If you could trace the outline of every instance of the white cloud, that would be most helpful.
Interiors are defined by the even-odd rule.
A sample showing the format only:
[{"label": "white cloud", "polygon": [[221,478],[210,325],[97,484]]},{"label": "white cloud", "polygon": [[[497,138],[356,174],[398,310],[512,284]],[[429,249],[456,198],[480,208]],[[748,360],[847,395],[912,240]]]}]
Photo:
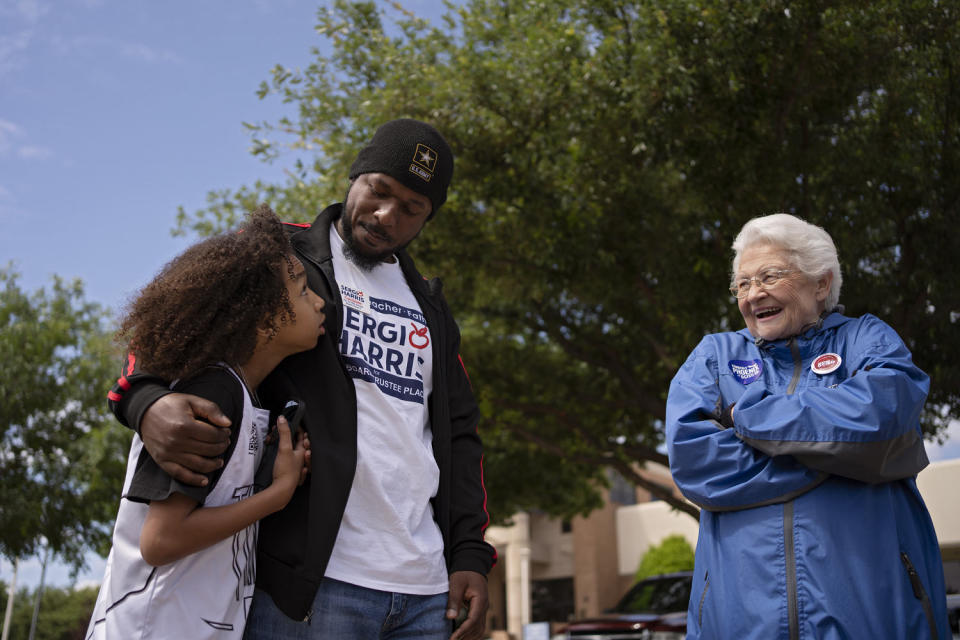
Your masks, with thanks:
[{"label": "white cloud", "polygon": [[49,11],[49,7],[45,3],[38,0],[0,0],[0,16],[17,18],[29,24],[34,24],[38,22],[41,17]]},{"label": "white cloud", "polygon": [[926,451],[931,462],[956,458],[960,458],[960,421],[954,420],[949,425],[946,434],[946,440],[942,446],[934,442],[926,442]]},{"label": "white cloud", "polygon": [[98,588],[100,587],[102,582],[102,578],[98,579],[90,579],[78,580],[77,583],[73,585],[73,589],[76,590],[84,589],[89,587]]},{"label": "white cloud", "polygon": [[[34,40],[40,37],[45,50],[52,50],[64,55],[73,55],[93,50],[98,56],[105,49],[116,55],[151,63],[182,62],[181,58],[172,50],[153,47],[147,44],[97,36],[64,36],[46,31],[40,32],[44,17],[50,10],[49,3],[43,0],[0,0],[0,22],[6,29],[7,33],[0,33],[0,77],[22,67],[25,62],[24,51],[31,47]],[[103,0],[74,0],[87,9],[94,9],[104,5]]]},{"label": "white cloud", "polygon": [[0,135],[7,134],[20,134],[22,131],[19,126],[12,122],[6,120],[0,119]]},{"label": "white cloud", "polygon": [[73,55],[82,54],[89,51],[96,51],[98,56],[105,50],[124,57],[136,59],[150,63],[165,62],[180,62],[181,58],[173,51],[166,49],[158,49],[143,43],[124,41],[108,37],[84,35],[65,37],[58,35],[50,35],[49,41],[52,48],[64,55]]},{"label": "white cloud", "polygon": [[49,7],[39,0],[0,0],[0,22],[8,29],[7,33],[0,34],[0,76],[18,68],[21,64],[19,54],[28,47],[34,36],[34,28],[40,21],[41,17],[49,11]]},{"label": "white cloud", "polygon": [[25,159],[34,159],[41,160],[49,158],[54,155],[52,150],[44,147],[30,145],[26,145],[18,148],[17,152],[18,156]]},{"label": "white cloud", "polygon": [[153,48],[141,43],[116,43],[122,53],[128,57],[137,58],[150,63],[161,62],[179,62],[180,58],[172,51]]},{"label": "white cloud", "polygon": [[[0,119],[0,156],[7,154],[9,152],[15,152],[18,157],[25,159],[44,159],[54,156],[53,151],[47,148],[36,145],[26,144],[19,144],[18,140],[26,137],[25,131],[17,124],[6,120]],[[2,186],[0,186],[0,197],[4,194]]]},{"label": "white cloud", "polygon": [[38,0],[18,0],[16,3],[18,12],[24,20],[32,24],[37,22],[45,14],[49,11],[49,7]]},{"label": "white cloud", "polygon": [[33,29],[25,29],[15,33],[0,35],[0,76],[17,68],[20,66],[20,60],[18,54],[28,47],[33,37]]},{"label": "white cloud", "polygon": [[9,150],[13,145],[14,138],[21,137],[23,136],[23,131],[19,126],[12,122],[0,119],[0,154],[2,154]]},{"label": "white cloud", "polygon": [[[70,568],[65,565],[57,558],[50,558],[45,578],[45,585],[51,587],[66,587],[72,585],[78,588],[89,585],[96,586],[100,584],[105,570],[106,560],[92,551],[88,551],[83,557],[87,567],[80,571],[75,581],[70,579]],[[42,571],[42,562],[40,557],[33,556],[21,559],[18,569],[17,582],[17,588],[26,587],[31,590],[35,589],[39,584]],[[11,583],[14,565],[5,558],[0,558],[0,580]]]}]

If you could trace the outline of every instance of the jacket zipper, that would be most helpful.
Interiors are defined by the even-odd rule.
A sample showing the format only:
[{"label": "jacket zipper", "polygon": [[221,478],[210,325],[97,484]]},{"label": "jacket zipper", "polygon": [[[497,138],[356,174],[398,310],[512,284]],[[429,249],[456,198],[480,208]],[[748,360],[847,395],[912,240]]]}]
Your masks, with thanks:
[{"label": "jacket zipper", "polygon": [[793,359],[794,365],[792,377],[786,392],[787,395],[792,395],[794,392],[798,383],[802,369],[802,361],[797,343],[795,337],[791,337],[788,343]]},{"label": "jacket zipper", "polygon": [[[796,574],[795,544],[793,527],[794,523],[793,501],[785,502],[783,515],[785,566],[787,594],[787,607],[789,636],[791,640],[799,639],[798,601]],[[798,383],[802,369],[802,361],[796,340],[793,336],[788,343],[794,363],[793,373],[786,394],[792,396]]]},{"label": "jacket zipper", "polygon": [[709,575],[709,571],[706,571],[704,576],[705,580],[705,584],[700,600],[698,610],[698,624],[702,629],[702,617],[704,604],[705,600],[710,584]]},{"label": "jacket zipper", "polygon": [[900,552],[901,560],[907,572],[913,591],[915,597],[920,603],[924,611],[933,640],[937,640],[938,636],[931,602],[920,577],[909,558],[906,552]]},{"label": "jacket zipper", "polygon": [[784,546],[787,595],[787,607],[789,636],[791,640],[799,640],[799,629],[795,553],[795,544],[793,530],[794,519],[793,514],[793,507],[794,503],[792,500],[784,504]]},{"label": "jacket zipper", "polygon": [[[297,251],[299,257],[308,259],[317,270],[323,280],[324,280],[332,300],[334,308],[334,328],[336,332],[334,339],[334,347],[336,350],[339,342],[342,331],[343,323],[343,304],[339,289],[335,284],[332,273],[328,274],[323,265],[311,256],[301,251]],[[352,382],[352,379],[346,369],[338,352],[338,359],[341,368],[346,378]]]}]

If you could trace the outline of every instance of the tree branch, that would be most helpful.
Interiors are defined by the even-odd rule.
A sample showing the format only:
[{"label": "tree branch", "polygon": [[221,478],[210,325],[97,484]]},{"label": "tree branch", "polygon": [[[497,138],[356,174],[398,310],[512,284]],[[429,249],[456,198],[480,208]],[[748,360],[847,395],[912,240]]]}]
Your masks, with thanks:
[{"label": "tree branch", "polygon": [[[625,477],[630,480],[637,486],[643,488],[658,498],[663,500],[675,508],[693,517],[699,521],[699,510],[681,497],[671,488],[651,480],[638,473],[630,464],[619,457],[612,451],[600,449],[598,453],[593,455],[578,453],[572,453],[558,444],[515,423],[507,421],[498,421],[501,425],[517,435],[560,458],[565,458],[581,464],[613,467]],[[577,428],[578,434],[584,435],[581,429]],[[666,456],[658,455],[661,459]]]}]

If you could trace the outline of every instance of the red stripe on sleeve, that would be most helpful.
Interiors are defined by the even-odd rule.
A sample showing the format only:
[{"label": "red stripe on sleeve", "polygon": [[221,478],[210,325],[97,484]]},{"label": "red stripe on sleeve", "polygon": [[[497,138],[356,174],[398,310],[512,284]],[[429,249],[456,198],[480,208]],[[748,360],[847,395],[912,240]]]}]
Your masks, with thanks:
[{"label": "red stripe on sleeve", "polygon": [[462,355],[458,354],[458,359],[465,374],[472,389],[472,382],[470,381],[469,374],[462,359]]},{"label": "red stripe on sleeve", "polygon": [[[117,381],[117,386],[121,389],[125,391],[129,390],[131,386],[126,376],[134,370],[136,362],[136,355],[132,352],[128,352],[128,356],[126,365],[122,375]],[[123,396],[111,390],[108,394],[108,399],[117,402],[121,400]]]},{"label": "red stripe on sleeve", "polygon": [[[481,455],[480,467],[481,473],[481,486],[484,496],[483,507],[483,511],[487,518],[486,522],[480,531],[485,532],[490,523],[490,517],[487,508],[487,493],[485,488],[483,462],[483,455]],[[495,565],[498,560],[498,554],[495,547],[493,547],[493,564]]]},{"label": "red stripe on sleeve", "polygon": [[[481,530],[483,533],[487,529],[490,523],[490,518],[487,506],[488,495],[485,487],[483,463],[483,455],[481,455],[480,465],[481,481],[481,488],[483,492],[483,511],[487,519]],[[458,359],[461,365],[463,371],[472,389],[472,384],[470,381],[469,374],[463,361],[462,357],[458,352]],[[494,548],[493,562],[496,564],[498,556],[496,549]]]}]

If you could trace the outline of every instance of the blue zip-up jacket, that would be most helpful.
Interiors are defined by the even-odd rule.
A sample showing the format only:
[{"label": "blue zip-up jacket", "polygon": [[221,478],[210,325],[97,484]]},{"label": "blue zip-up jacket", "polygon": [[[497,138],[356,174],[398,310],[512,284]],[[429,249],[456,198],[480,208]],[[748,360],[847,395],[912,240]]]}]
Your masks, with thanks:
[{"label": "blue zip-up jacket", "polygon": [[[913,364],[911,354],[894,330],[873,315],[849,318],[834,312],[801,335],[773,342],[756,341],[747,330],[705,336],[672,380],[667,404],[666,431],[671,474],[683,494],[702,509],[688,622],[688,639],[898,639],[949,638],[942,563],[934,527],[915,483],[915,475],[928,464],[918,419],[929,388],[929,377]],[[735,404],[731,428],[729,405]]]}]

